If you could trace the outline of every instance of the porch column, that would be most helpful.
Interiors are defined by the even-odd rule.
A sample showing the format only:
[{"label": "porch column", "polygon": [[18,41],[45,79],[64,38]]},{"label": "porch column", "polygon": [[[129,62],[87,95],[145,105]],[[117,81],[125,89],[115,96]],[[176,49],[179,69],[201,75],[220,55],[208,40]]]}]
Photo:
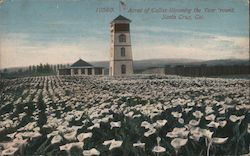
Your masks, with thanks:
[{"label": "porch column", "polygon": [[78,75],[81,75],[81,69],[79,67],[78,71]]},{"label": "porch column", "polygon": [[100,75],[104,75],[104,68],[102,68],[102,74]]},{"label": "porch column", "polygon": [[70,69],[71,76],[75,75],[74,74],[74,69]]},{"label": "porch column", "polygon": [[87,68],[83,69],[85,70],[85,75],[88,75],[88,69]]}]

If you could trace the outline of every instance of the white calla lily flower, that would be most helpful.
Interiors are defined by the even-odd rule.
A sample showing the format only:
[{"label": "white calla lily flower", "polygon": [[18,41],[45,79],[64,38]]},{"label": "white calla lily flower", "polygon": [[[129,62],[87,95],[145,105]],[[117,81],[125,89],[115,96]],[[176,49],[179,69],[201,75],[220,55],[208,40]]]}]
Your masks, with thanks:
[{"label": "white calla lily flower", "polygon": [[5,156],[12,156],[16,155],[16,154],[18,150],[19,149],[14,147],[10,147],[6,149],[1,152],[2,155]]},{"label": "white calla lily flower", "polygon": [[77,137],[78,141],[82,142],[87,138],[91,138],[93,134],[90,132],[86,133],[80,133]]},{"label": "white calla lily flower", "polygon": [[193,116],[197,118],[198,119],[200,119],[203,115],[204,114],[200,111],[195,111],[194,113],[193,111]]},{"label": "white calla lily flower", "polygon": [[141,143],[140,141],[138,142],[133,144],[133,147],[136,147],[145,148],[145,143]]},{"label": "white calla lily flower", "polygon": [[164,147],[160,146],[160,144],[161,138],[159,137],[157,137],[157,146],[154,147],[152,151],[152,152],[157,153],[162,153],[166,151],[166,149]]},{"label": "white calla lily flower", "polygon": [[189,139],[176,138],[171,141],[171,145],[177,150],[181,148],[182,146],[186,145],[186,144],[188,140]]},{"label": "white calla lily flower", "polygon": [[56,135],[52,138],[51,142],[52,144],[56,144],[61,142],[63,139],[60,135]]},{"label": "white calla lily flower", "polygon": [[228,136],[227,138],[223,138],[213,137],[212,140],[213,143],[217,144],[221,144],[225,143],[228,139]]},{"label": "white calla lily flower", "polygon": [[100,154],[100,153],[97,149],[93,148],[89,150],[84,150],[83,153],[84,156],[99,156]]},{"label": "white calla lily flower", "polygon": [[117,121],[119,122],[110,122],[111,129],[116,128],[120,128],[121,126],[121,121]]},{"label": "white calla lily flower", "polygon": [[150,128],[146,133],[145,131],[144,136],[147,137],[148,137],[156,132],[156,129],[155,128]]}]

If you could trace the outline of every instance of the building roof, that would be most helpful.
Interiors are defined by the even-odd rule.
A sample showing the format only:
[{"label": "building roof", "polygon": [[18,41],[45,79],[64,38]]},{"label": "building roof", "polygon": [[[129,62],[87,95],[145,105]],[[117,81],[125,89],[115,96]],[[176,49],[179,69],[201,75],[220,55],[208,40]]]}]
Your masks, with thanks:
[{"label": "building roof", "polygon": [[120,15],[114,19],[111,23],[118,21],[126,21],[131,22],[131,20],[121,15]]},{"label": "building roof", "polygon": [[81,67],[92,66],[94,66],[90,64],[81,59],[80,58],[77,62],[73,63],[70,67]]}]

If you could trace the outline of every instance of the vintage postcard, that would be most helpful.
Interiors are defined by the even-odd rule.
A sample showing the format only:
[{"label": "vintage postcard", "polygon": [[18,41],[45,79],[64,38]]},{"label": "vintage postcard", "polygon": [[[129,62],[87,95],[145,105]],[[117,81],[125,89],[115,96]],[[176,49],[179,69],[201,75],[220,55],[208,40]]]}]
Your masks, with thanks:
[{"label": "vintage postcard", "polygon": [[70,155],[75,156],[175,156],[250,155],[250,87],[249,38],[249,0],[0,0],[0,156]]}]

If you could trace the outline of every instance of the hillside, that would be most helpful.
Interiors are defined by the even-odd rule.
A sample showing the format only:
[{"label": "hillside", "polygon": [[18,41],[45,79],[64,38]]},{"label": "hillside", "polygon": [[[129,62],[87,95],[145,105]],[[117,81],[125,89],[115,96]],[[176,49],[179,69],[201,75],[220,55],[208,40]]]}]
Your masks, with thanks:
[{"label": "hillside", "polygon": [[[158,59],[140,60],[134,60],[134,67],[136,70],[145,69],[151,67],[163,67],[166,65],[200,65],[205,64],[209,66],[222,65],[228,65],[245,64],[243,65],[249,64],[249,62],[248,60],[232,59],[211,60],[205,60],[187,59],[176,59],[172,58],[174,59]],[[97,62],[91,62],[93,65],[108,68],[109,62],[107,61],[101,61]]]}]

